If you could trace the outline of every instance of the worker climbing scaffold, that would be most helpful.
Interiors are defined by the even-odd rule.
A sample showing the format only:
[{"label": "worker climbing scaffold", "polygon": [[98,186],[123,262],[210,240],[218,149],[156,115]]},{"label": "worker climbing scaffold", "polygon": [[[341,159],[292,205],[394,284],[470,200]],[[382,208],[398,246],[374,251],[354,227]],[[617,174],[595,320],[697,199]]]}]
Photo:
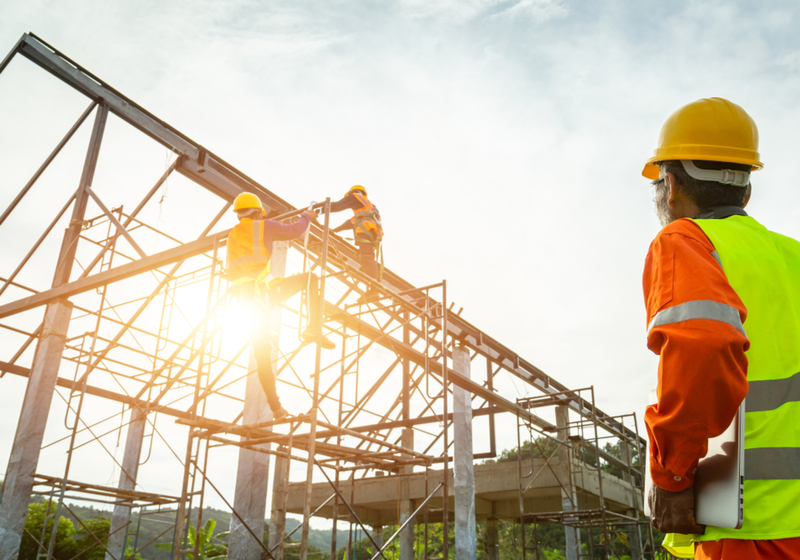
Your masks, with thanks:
[{"label": "worker climbing scaffold", "polygon": [[240,193],[235,200],[233,209],[240,221],[231,231],[227,240],[227,279],[232,282],[232,293],[246,313],[247,328],[257,364],[258,376],[275,419],[286,417],[288,413],[281,405],[276,389],[275,377],[272,368],[270,328],[270,318],[273,307],[303,290],[308,290],[310,323],[300,336],[307,342],[318,341],[323,348],[334,349],[336,344],[323,336],[317,339],[320,298],[319,293],[319,280],[316,274],[309,272],[295,274],[285,278],[274,278],[270,273],[270,262],[274,241],[290,240],[302,237],[316,217],[314,210],[305,210],[293,224],[285,224],[265,218],[263,207],[259,198],[251,193]]},{"label": "worker climbing scaffold", "polygon": [[[383,231],[379,209],[368,199],[366,189],[360,185],[353,185],[343,198],[331,204],[331,212],[338,212],[349,209],[353,210],[354,216],[348,221],[333,229],[334,233],[352,229],[354,234],[354,240],[359,252],[360,270],[371,278],[380,281],[383,270],[383,255],[381,247]],[[360,303],[379,297],[379,292],[374,286],[370,286],[365,295],[359,299]],[[380,268],[376,259],[379,254],[381,262]]]}]

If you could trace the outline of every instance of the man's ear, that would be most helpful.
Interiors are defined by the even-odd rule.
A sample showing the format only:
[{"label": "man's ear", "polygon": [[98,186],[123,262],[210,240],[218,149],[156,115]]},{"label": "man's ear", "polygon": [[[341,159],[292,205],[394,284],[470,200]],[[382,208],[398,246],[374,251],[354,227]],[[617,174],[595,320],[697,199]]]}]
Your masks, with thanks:
[{"label": "man's ear", "polygon": [[668,197],[667,201],[670,208],[674,208],[676,200],[678,196],[681,191],[681,188],[672,172],[666,172],[665,176],[668,188]]},{"label": "man's ear", "polygon": [[751,197],[752,191],[752,186],[750,182],[746,187],[746,194],[744,202],[742,206],[742,209],[746,207]]}]

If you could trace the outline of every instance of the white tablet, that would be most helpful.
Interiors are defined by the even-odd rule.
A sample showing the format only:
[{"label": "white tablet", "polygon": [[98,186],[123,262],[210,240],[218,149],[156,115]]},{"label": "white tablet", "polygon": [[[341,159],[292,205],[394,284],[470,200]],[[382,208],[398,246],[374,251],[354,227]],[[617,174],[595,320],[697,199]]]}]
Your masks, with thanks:
[{"label": "white tablet", "polygon": [[[722,435],[708,440],[708,453],[699,463],[695,479],[696,520],[698,524],[735,529],[741,528],[743,520],[744,468],[745,401],[743,401],[731,424]],[[648,450],[646,467],[647,471],[645,478],[645,514],[649,516],[650,512],[647,498],[652,484],[649,474],[650,470],[650,455]],[[657,394],[654,389],[650,394],[650,404],[657,403]]]}]

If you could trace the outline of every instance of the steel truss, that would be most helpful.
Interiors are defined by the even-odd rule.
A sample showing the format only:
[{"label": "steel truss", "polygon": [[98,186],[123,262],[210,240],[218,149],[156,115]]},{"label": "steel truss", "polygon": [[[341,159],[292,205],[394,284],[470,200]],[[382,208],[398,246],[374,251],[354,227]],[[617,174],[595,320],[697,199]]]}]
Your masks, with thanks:
[{"label": "steel truss", "polygon": [[[284,528],[291,462],[306,464],[300,558],[308,558],[309,519],[323,511],[334,520],[333,559],[337,521],[344,519],[371,538],[378,558],[391,542],[377,543],[360,518],[353,496],[355,484],[369,473],[387,473],[402,479],[425,470],[425,495],[391,539],[416,522],[441,522],[447,536],[450,517],[448,469],[453,458],[451,393],[455,387],[472,394],[474,417],[489,416],[490,451],[476,454],[475,459],[496,457],[495,415],[509,413],[530,429],[552,434],[560,428],[534,411],[542,400],[513,401],[494,390],[497,376],[508,376],[545,395],[541,398],[571,411],[584,424],[612,433],[639,449],[643,442],[621,419],[605,415],[578,391],[573,392],[462,318],[448,301],[446,281],[417,288],[387,269],[378,283],[360,273],[356,248],[330,231],[330,200],[317,205],[325,220],[287,247],[287,260],[300,270],[317,274],[323,301],[319,333],[334,339],[342,351],[333,357],[299,340],[288,340],[286,332],[298,331],[309,320],[307,304],[281,306],[283,335],[276,337],[276,375],[283,388],[297,393],[304,412],[282,420],[244,421],[250,397],[242,394],[249,370],[246,338],[233,345],[224,337],[235,312],[221,260],[228,231],[217,226],[239,192],[256,193],[274,220],[290,220],[302,212],[147,111],[32,34],[25,34],[0,65],[0,74],[18,53],[86,96],[90,104],[0,217],[1,228],[74,135],[94,115],[92,132],[80,182],[22,260],[0,278],[0,327],[16,344],[4,347],[0,371],[29,378],[12,455],[18,459],[8,470],[0,512],[0,558],[12,557],[31,494],[49,495],[57,505],[53,517],[70,508],[65,500],[89,500],[115,506],[108,546],[92,535],[110,559],[121,557],[111,545],[139,547],[138,532],[130,527],[130,511],[139,508],[141,516],[174,507],[173,542],[174,559],[199,552],[186,541],[189,522],[200,528],[208,490],[224,501],[265,558],[281,558],[288,543]],[[164,172],[132,210],[110,206],[103,191],[92,184],[109,113],[139,130],[175,154]],[[278,530],[276,542],[263,543],[262,526],[254,526],[208,474],[218,454],[235,447],[275,458],[273,525]],[[175,172],[217,196],[221,202],[195,239],[177,238],[144,221],[141,213]],[[138,490],[137,473],[156,441],[168,448],[183,471],[180,487],[169,495]],[[26,285],[17,278],[71,210],[51,286]],[[72,479],[73,459],[88,452],[107,455],[121,472],[117,487]],[[43,434],[53,394],[66,406],[65,437],[45,444]],[[65,443],[67,448],[64,473],[40,472],[39,450]],[[475,380],[450,364],[456,348],[468,352],[470,360],[486,364],[483,380]],[[624,469],[631,480],[642,479],[638,469],[601,449],[595,435],[594,443],[580,441],[606,463]],[[104,436],[120,433],[127,427],[127,441],[122,462],[103,443]],[[321,475],[330,487],[330,497],[312,512],[312,481]],[[573,510],[569,517],[554,516],[567,525],[595,526],[597,516]],[[36,538],[42,558],[52,557],[56,531]],[[88,411],[98,402],[119,407],[118,413],[95,419]],[[183,441],[163,434],[165,418],[185,427]],[[371,285],[381,297],[364,305],[356,301]],[[154,238],[163,249],[147,254],[144,240]],[[601,508],[603,528],[620,519]],[[441,555],[448,558],[448,541],[443,538]],[[522,523],[544,519],[521,516]]]}]

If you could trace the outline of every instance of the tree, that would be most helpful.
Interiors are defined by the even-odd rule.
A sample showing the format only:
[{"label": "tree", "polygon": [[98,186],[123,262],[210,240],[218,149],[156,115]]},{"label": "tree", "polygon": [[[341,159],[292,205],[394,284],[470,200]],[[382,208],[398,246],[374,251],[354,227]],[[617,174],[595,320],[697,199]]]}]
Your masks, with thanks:
[{"label": "tree", "polygon": [[[229,532],[218,533],[217,535],[213,535],[216,524],[215,520],[209,519],[199,531],[195,529],[192,523],[189,523],[188,532],[188,549],[194,549],[197,544],[198,555],[197,560],[217,560],[227,558],[228,544],[225,540],[229,536]],[[172,543],[155,544],[155,548],[163,550],[172,550]],[[196,560],[193,553],[187,553],[186,557],[192,560]]]},{"label": "tree", "polygon": [[[78,527],[74,536],[78,551],[83,551],[79,557],[82,560],[104,560],[110,531],[111,519],[97,516],[84,520]],[[129,559],[134,552],[128,545],[126,547],[124,558]],[[134,560],[140,560],[143,558],[137,553]],[[100,540],[103,546],[96,541]]]},{"label": "tree", "polygon": [[[553,456],[557,450],[559,443],[551,438],[543,436],[533,439],[533,449],[531,449],[532,444],[530,440],[524,441],[521,446],[522,454],[522,461],[529,460],[532,455],[535,458],[549,458]],[[498,463],[517,461],[518,451],[516,447],[502,451],[496,461]]]},{"label": "tree", "polygon": [[[18,560],[36,560],[37,554],[40,548],[39,542],[42,537],[42,531],[47,517],[55,514],[56,508],[56,503],[48,501],[39,503],[33,503],[29,505],[25,525],[25,530],[22,537]],[[59,517],[56,529],[56,538],[54,546],[53,558],[57,560],[68,560],[81,551],[73,537],[77,534],[73,523],[64,517]],[[43,552],[48,549],[51,534],[53,527],[54,521],[51,516],[47,521],[47,525],[44,534],[44,542],[41,543]]]}]

